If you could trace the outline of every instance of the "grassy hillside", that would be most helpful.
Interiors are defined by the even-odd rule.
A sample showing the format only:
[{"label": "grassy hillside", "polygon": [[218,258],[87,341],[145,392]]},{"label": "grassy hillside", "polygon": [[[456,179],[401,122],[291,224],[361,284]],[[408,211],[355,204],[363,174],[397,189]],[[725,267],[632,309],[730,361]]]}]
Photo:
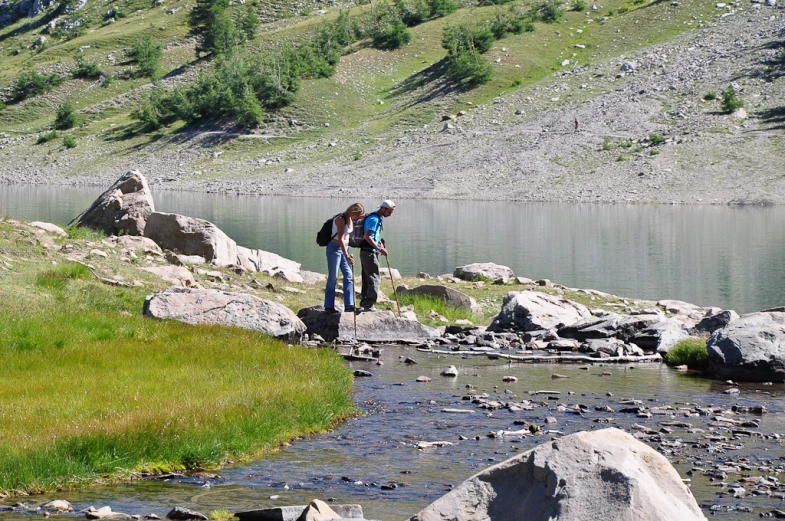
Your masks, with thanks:
[{"label": "grassy hillside", "polygon": [[[534,31],[502,38],[484,55],[493,65],[493,80],[475,89],[462,88],[444,79],[445,51],[441,45],[444,28],[463,23],[486,23],[500,10],[530,8],[535,2],[518,0],[502,6],[481,6],[466,0],[455,13],[411,28],[412,43],[394,51],[380,51],[360,40],[342,58],[333,77],[304,81],[293,105],[267,113],[265,123],[256,129],[234,128],[229,121],[209,121],[187,127],[182,121],[149,133],[128,116],[151,86],[148,79],[134,79],[125,52],[145,31],[164,46],[162,84],[167,88],[194,83],[200,70],[210,70],[211,60],[194,60],[194,39],[188,37],[187,14],[194,1],[168,0],[158,7],[139,0],[100,3],[90,0],[85,8],[70,17],[87,19],[86,29],[73,39],[50,37],[41,48],[33,45],[52,17],[51,11],[32,19],[20,19],[0,31],[0,86],[10,86],[17,76],[30,67],[67,76],[77,55],[97,63],[117,79],[108,87],[96,87],[93,80],[70,79],[47,93],[8,106],[0,112],[0,133],[4,131],[16,178],[24,178],[23,163],[54,176],[112,176],[129,165],[140,165],[150,174],[160,173],[171,180],[194,182],[217,180],[255,181],[263,193],[265,180],[281,188],[283,169],[319,170],[319,165],[349,166],[379,154],[379,145],[393,145],[409,132],[441,130],[441,115],[467,110],[471,114],[493,109],[499,97],[529,97],[544,84],[567,80],[653,46],[669,42],[682,33],[699,30],[724,19],[727,11],[705,1],[617,0],[585,5],[585,10],[571,10],[571,3],[563,3],[563,19],[556,24],[536,23]],[[342,9],[354,20],[367,16],[370,5],[340,4],[326,9],[318,3],[255,2],[250,3],[263,21],[249,49],[256,53],[311,38],[325,22],[333,21]],[[547,111],[569,110],[612,93],[620,87],[594,73],[591,84],[551,98]],[[66,131],[47,144],[35,144],[39,135],[50,131],[58,105],[71,99],[87,122],[81,127]],[[387,178],[401,163],[393,159],[381,165],[372,165],[376,175]],[[117,6],[126,16],[105,24],[107,10]],[[77,148],[65,149],[62,137],[73,136]],[[526,113],[524,122],[544,113]],[[510,125],[510,121],[494,120],[489,124]]]}]

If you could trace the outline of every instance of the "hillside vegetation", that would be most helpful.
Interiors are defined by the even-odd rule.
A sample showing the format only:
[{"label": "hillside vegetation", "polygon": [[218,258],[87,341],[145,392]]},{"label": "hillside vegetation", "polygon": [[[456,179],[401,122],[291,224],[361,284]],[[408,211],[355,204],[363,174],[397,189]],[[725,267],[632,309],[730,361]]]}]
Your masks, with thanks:
[{"label": "hillside vegetation", "polygon": [[[7,86],[0,122],[4,155],[0,181],[105,183],[124,170],[138,167],[155,182],[173,189],[327,195],[371,192],[402,197],[448,197],[525,200],[781,202],[783,178],[749,174],[749,183],[739,184],[741,170],[765,171],[785,158],[782,142],[782,10],[759,4],[717,5],[704,1],[612,0],[606,3],[513,1],[502,5],[464,0],[447,9],[435,2],[381,2],[366,5],[252,0],[226,8],[238,28],[250,13],[261,22],[239,37],[229,58],[195,50],[206,40],[191,35],[190,18],[194,0],[89,2],[69,15],[56,4],[33,18],[21,17],[0,31],[0,86]],[[257,76],[217,97],[214,79],[244,68]],[[146,38],[148,48],[162,48],[157,72],[142,72],[135,53]],[[324,30],[344,20],[347,35],[321,54]],[[722,96],[730,87],[751,118],[733,118]],[[260,93],[273,73],[277,98],[260,96],[258,106],[242,92],[250,86]],[[74,125],[56,124],[57,112],[70,102]],[[38,88],[19,96],[19,77]],[[282,90],[282,71],[298,69]],[[461,41],[468,30],[492,35]],[[305,61],[304,45],[317,50]],[[315,63],[313,55],[329,56],[324,64]],[[229,97],[233,108],[214,102]]]}]

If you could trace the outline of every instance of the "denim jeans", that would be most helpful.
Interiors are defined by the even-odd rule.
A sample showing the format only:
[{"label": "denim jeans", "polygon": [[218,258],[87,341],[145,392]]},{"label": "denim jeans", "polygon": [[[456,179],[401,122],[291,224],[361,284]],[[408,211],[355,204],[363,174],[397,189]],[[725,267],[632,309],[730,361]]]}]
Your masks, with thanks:
[{"label": "denim jeans", "polygon": [[343,254],[340,246],[334,242],[330,242],[326,248],[326,253],[328,268],[324,308],[335,308],[335,293],[339,266],[343,276],[344,298],[344,308],[350,307],[354,306],[354,289],[352,279],[352,268],[348,261]]}]

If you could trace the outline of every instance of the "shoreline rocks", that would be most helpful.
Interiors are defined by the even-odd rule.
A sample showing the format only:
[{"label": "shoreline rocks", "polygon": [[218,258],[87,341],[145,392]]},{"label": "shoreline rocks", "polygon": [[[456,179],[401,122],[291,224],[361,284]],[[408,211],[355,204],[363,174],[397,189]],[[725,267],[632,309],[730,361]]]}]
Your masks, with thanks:
[{"label": "shoreline rocks", "polygon": [[709,373],[719,378],[743,381],[772,382],[785,382],[785,311],[770,311],[747,314],[732,322],[712,334],[707,343],[709,355]]},{"label": "shoreline rocks", "polygon": [[421,341],[438,338],[441,334],[440,330],[431,328],[416,321],[396,318],[392,312],[388,311],[362,312],[356,316],[357,333],[355,338],[354,317],[353,313],[326,313],[322,305],[301,309],[298,313],[298,317],[306,324],[308,336],[316,334],[328,341],[350,342],[355,340],[365,342],[404,343],[414,341]]},{"label": "shoreline rocks", "polygon": [[87,209],[71,221],[69,225],[79,225],[103,231],[107,235],[144,235],[147,219],[155,211],[153,198],[146,179],[140,172],[133,170],[122,176]]}]

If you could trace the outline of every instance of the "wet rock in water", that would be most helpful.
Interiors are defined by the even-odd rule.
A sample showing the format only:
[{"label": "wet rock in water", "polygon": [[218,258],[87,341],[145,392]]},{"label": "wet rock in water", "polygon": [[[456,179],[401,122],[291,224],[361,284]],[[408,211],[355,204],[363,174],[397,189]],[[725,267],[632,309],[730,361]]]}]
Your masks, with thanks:
[{"label": "wet rock in water", "polygon": [[48,512],[73,512],[73,507],[68,501],[59,499],[60,500],[53,500],[41,505],[41,509]]},{"label": "wet rock in water", "polygon": [[121,177],[86,210],[68,224],[83,226],[102,231],[107,235],[143,235],[150,215],[155,211],[153,199],[145,177],[137,171],[130,171]]},{"label": "wet rock in water", "polygon": [[98,509],[91,506],[85,512],[85,516],[87,519],[100,520],[106,520],[110,519],[115,520],[127,520],[132,519],[132,516],[124,513],[112,511],[111,507],[105,506]]},{"label": "wet rock in water", "polygon": [[517,382],[518,380],[518,378],[514,376],[503,376],[502,381],[505,382]]},{"label": "wet rock in water", "polygon": [[299,340],[306,331],[306,326],[290,309],[278,303],[264,300],[251,295],[231,293],[215,290],[202,290],[178,288],[170,288],[163,292],[149,297],[145,301],[143,312],[145,316],[163,319],[172,319],[191,324],[219,324],[233,326],[263,332],[277,338]]},{"label": "wet rock in water", "polygon": [[631,339],[639,332],[660,321],[658,315],[622,315],[612,312],[600,317],[589,317],[559,329],[558,333],[560,337],[577,339],[582,341],[590,339],[607,338],[617,338],[627,341]]},{"label": "wet rock in water", "polygon": [[238,261],[238,253],[237,244],[215,225],[205,220],[171,213],[153,212],[148,218],[143,234],[158,244],[161,248],[179,252],[185,255],[198,255],[219,266],[235,265]]},{"label": "wet rock in water", "polygon": [[493,281],[501,281],[506,283],[514,277],[512,269],[506,266],[490,263],[474,263],[454,268],[453,276],[459,279],[471,281],[487,279]]},{"label": "wet rock in water", "polygon": [[475,299],[459,291],[445,286],[437,285],[424,285],[409,289],[406,285],[402,285],[397,288],[397,292],[399,296],[408,295],[423,295],[435,297],[445,302],[447,306],[461,309],[481,317],[483,313],[482,307],[478,305]]},{"label": "wet rock in water", "polygon": [[[400,342],[419,341],[440,337],[439,330],[428,327],[416,321],[396,318],[391,311],[376,311],[357,314],[356,318],[357,328],[356,340],[367,342],[387,342],[391,343]],[[306,324],[308,334],[317,334],[329,341],[338,341],[342,342],[355,340],[354,315],[350,313],[327,313],[321,305],[308,308],[303,308],[298,313],[299,318]]]},{"label": "wet rock in water", "polygon": [[184,521],[195,520],[208,521],[208,517],[200,512],[195,511],[182,507],[175,507],[165,516],[169,519],[176,521]]},{"label": "wet rock in water", "polygon": [[370,372],[365,370],[354,370],[353,375],[356,377],[371,377],[374,375]]},{"label": "wet rock in water", "polygon": [[501,312],[494,320],[488,330],[495,331],[515,330],[520,331],[547,330],[573,324],[583,319],[591,317],[590,311],[583,305],[563,298],[533,291],[525,291],[521,292],[511,292],[505,295]]},{"label": "wet rock in water", "polygon": [[774,382],[785,382],[785,312],[774,311],[747,314],[714,332],[707,343],[710,361],[709,372],[721,378],[730,378],[741,381]]},{"label": "wet rock in water", "polygon": [[622,520],[641,519],[643,511],[647,520],[705,521],[703,514],[688,488],[666,458],[650,447],[616,428],[588,432],[581,432],[546,443],[478,473],[412,517],[412,521],[441,521],[445,519],[476,521],[491,519],[495,521],[543,521],[557,518],[561,521]]},{"label": "wet rock in water", "polygon": [[459,374],[457,368],[453,365],[450,366],[450,367],[445,370],[441,372],[441,376],[450,377],[457,377]]},{"label": "wet rock in water", "polygon": [[422,383],[427,383],[432,381],[433,380],[429,377],[423,375],[418,377],[417,377],[416,381]]},{"label": "wet rock in water", "polygon": [[[299,505],[297,506],[285,506],[241,512],[233,514],[241,521],[297,521],[310,505]],[[364,519],[363,508],[358,504],[335,504],[328,506],[336,516],[341,519]],[[321,512],[327,513],[326,509]],[[315,512],[311,510],[312,515]]]}]

